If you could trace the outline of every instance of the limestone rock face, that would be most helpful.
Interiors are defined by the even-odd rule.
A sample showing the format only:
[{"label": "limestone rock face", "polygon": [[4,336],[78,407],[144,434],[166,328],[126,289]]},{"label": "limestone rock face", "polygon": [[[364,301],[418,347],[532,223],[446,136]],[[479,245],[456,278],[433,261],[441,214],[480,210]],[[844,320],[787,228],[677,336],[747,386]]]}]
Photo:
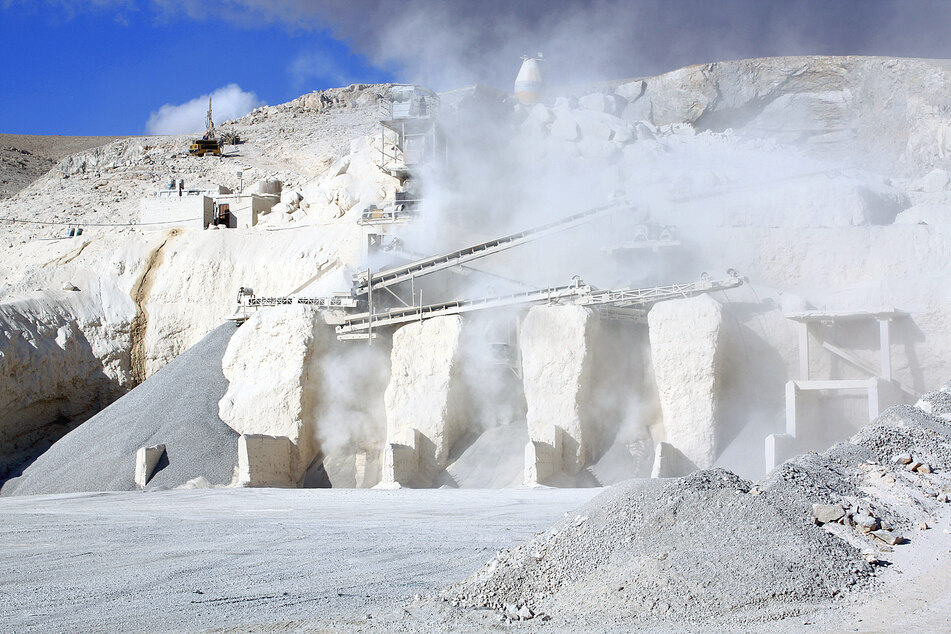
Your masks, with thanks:
[{"label": "limestone rock face", "polygon": [[718,413],[720,389],[722,312],[719,304],[707,295],[692,298],[662,302],[651,308],[648,317],[653,368],[659,396],[667,442],[703,470],[712,466],[718,454]]},{"label": "limestone rock face", "polygon": [[[319,228],[303,228],[293,231],[197,231],[171,237],[164,243],[147,278],[139,287],[139,301],[143,310],[143,329],[140,360],[145,376],[151,375],[213,328],[234,311],[236,289],[246,285],[262,296],[283,296],[332,268],[335,258],[345,259],[359,257],[359,233],[336,226]],[[189,299],[202,297],[200,303]]]},{"label": "limestone rock face", "polygon": [[445,468],[452,445],[465,430],[466,420],[464,382],[460,367],[460,353],[464,321],[458,316],[436,318],[403,326],[394,333],[391,359],[391,377],[384,396],[387,425],[387,443],[415,447],[419,462],[419,475],[424,482],[430,482],[437,473]]},{"label": "limestone rock face", "polygon": [[820,155],[832,158],[847,155],[863,159],[864,166],[897,175],[922,176],[938,165],[948,170],[951,124],[944,107],[951,74],[947,66],[933,60],[811,56],[751,59],[697,65],[617,86],[615,91],[630,101],[622,115],[629,120],[646,120],[661,126],[673,123],[688,123],[701,130],[747,129],[756,135],[768,130],[770,137],[785,143],[801,143]]},{"label": "limestone rock face", "polygon": [[129,324],[134,314],[132,303],[104,281],[98,293],[55,291],[35,294],[32,298],[15,302],[0,303],[0,445],[0,477],[17,464],[32,457],[74,426],[94,414],[120,396],[132,383],[129,365]]},{"label": "limestone rock face", "polygon": [[[392,200],[400,185],[400,181],[380,169],[379,162],[381,140],[377,137],[362,137],[352,140],[349,155],[339,160],[321,176],[306,185],[302,190],[299,205],[306,210],[307,224],[323,222],[349,214],[352,220],[361,212],[367,203],[383,200]],[[280,214],[276,214],[268,222],[280,222]]]},{"label": "limestone rock face", "polygon": [[219,403],[219,417],[239,434],[287,437],[294,446],[296,455],[290,470],[293,485],[300,479],[317,453],[314,415],[320,380],[319,359],[333,334],[320,317],[319,312],[308,306],[292,305],[257,311],[233,336],[222,360],[223,373],[230,383],[228,390]]}]

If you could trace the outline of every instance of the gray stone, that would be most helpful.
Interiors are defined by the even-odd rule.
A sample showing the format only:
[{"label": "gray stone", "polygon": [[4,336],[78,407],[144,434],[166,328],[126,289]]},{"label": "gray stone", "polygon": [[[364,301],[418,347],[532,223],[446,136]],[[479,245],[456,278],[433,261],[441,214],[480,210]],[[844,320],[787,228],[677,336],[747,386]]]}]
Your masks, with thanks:
[{"label": "gray stone", "polygon": [[887,530],[877,530],[870,533],[880,540],[889,545],[893,545],[901,543],[903,541],[902,538]]},{"label": "gray stone", "polygon": [[623,144],[631,143],[634,139],[634,133],[629,125],[614,127],[612,139],[615,143]]},{"label": "gray stone", "polygon": [[579,98],[578,102],[580,107],[586,109],[613,115],[617,115],[623,108],[623,100],[612,94],[594,93]]},{"label": "gray stone", "polygon": [[892,462],[896,464],[908,464],[912,462],[912,456],[907,453],[903,454],[899,454],[893,457]]},{"label": "gray stone", "polygon": [[527,606],[523,606],[518,609],[517,614],[518,617],[523,620],[528,620],[533,618],[534,614],[531,609],[530,610]]},{"label": "gray stone", "polygon": [[554,119],[554,113],[542,104],[535,104],[529,109],[529,114],[533,119],[545,124],[551,123]]},{"label": "gray stone", "polygon": [[575,121],[567,117],[559,116],[551,126],[551,135],[553,138],[565,141],[577,141],[580,136],[580,131],[579,127]]},{"label": "gray stone", "polygon": [[840,504],[813,504],[813,514],[817,522],[821,524],[837,521],[845,515],[845,511]]},{"label": "gray stone", "polygon": [[876,530],[879,526],[878,520],[870,515],[864,514],[856,514],[852,516],[852,520],[856,527],[865,532],[870,532]]}]

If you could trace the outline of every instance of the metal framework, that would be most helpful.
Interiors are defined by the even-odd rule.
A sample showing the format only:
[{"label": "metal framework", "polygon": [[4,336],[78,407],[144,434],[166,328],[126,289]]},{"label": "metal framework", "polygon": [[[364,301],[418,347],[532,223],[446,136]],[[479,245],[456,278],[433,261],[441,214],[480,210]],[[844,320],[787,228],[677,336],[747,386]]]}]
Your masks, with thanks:
[{"label": "metal framework", "polygon": [[414,262],[374,273],[362,272],[353,277],[355,294],[362,295],[366,294],[372,289],[390,286],[452,267],[518,246],[536,239],[589,222],[601,216],[631,206],[623,201],[614,201],[540,226],[441,255],[422,259]]},{"label": "metal framework", "polygon": [[435,157],[443,150],[436,122],[439,113],[440,101],[438,95],[432,91],[421,86],[400,84],[392,87],[388,96],[380,101],[381,145],[380,166],[395,176],[402,177],[408,176],[410,167]]},{"label": "metal framework", "polygon": [[642,324],[648,308],[657,302],[734,288],[743,284],[742,279],[732,271],[728,279],[715,281],[703,279],[697,282],[676,284],[640,289],[603,290],[584,284],[577,277],[571,285],[529,291],[507,295],[449,301],[431,304],[401,307],[376,313],[371,311],[347,317],[336,329],[338,335],[353,339],[369,336],[373,329],[419,321],[441,316],[453,315],[488,309],[539,303],[565,303],[597,308],[610,307],[609,315]]}]

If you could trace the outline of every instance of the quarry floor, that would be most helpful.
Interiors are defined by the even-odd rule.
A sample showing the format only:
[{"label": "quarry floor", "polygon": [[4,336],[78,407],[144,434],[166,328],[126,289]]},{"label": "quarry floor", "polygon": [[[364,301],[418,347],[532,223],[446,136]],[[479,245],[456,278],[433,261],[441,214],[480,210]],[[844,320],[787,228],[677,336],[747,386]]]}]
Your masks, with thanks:
[{"label": "quarry floor", "polygon": [[346,631],[365,623],[367,614],[385,612],[469,575],[502,548],[515,545],[560,519],[563,514],[598,494],[602,489],[490,490],[362,490],[200,489],[165,491],[31,496],[0,499],[0,629],[7,631],[190,631],[232,626],[251,627],[283,622],[304,621]]},{"label": "quarry floor", "polygon": [[[52,631],[417,631],[573,631],[570,624],[551,622],[500,623],[496,613],[487,610],[465,613],[425,597],[473,573],[499,549],[521,543],[602,491],[598,489],[415,490],[382,491],[368,490],[203,489],[13,497],[0,499],[0,629],[13,632]],[[919,631],[951,631],[951,519],[947,516],[907,547],[897,549],[874,594],[785,621],[750,623],[747,631],[790,632],[809,631],[892,632],[898,626]],[[604,623],[604,631],[631,631],[621,623]],[[698,631],[668,623],[656,631]]]}]

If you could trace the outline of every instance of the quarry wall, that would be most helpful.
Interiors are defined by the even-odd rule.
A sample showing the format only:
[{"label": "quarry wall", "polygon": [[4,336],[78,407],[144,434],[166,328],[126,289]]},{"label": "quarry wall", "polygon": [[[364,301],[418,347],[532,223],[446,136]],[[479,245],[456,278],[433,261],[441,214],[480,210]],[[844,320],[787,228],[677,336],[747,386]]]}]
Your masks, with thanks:
[{"label": "quarry wall", "polygon": [[[701,467],[753,451],[764,435],[783,428],[782,385],[798,371],[798,337],[784,311],[792,305],[834,311],[898,308],[909,314],[893,324],[891,359],[895,380],[919,394],[947,377],[949,206],[951,120],[941,107],[950,80],[945,65],[926,61],[867,58],[779,58],[702,65],[525,107],[480,90],[471,92],[504,124],[492,135],[446,120],[446,128],[460,140],[451,170],[430,173],[425,221],[397,234],[408,249],[425,255],[526,228],[600,203],[618,189],[641,206],[629,219],[647,232],[675,225],[680,246],[655,256],[633,255],[623,262],[603,250],[598,232],[571,234],[525,256],[513,254],[489,271],[537,286],[563,283],[577,273],[601,287],[693,279],[701,272],[737,268],[750,284],[717,297],[719,325],[733,333],[721,341],[710,309],[677,316],[674,304],[655,307],[648,348],[641,325],[621,334],[575,306],[533,308],[522,324],[520,389],[505,391],[526,401],[528,441],[556,445],[555,426],[565,433],[558,454],[562,471],[580,477],[615,447],[665,440]],[[378,168],[379,138],[364,136],[372,114],[350,121],[316,96],[254,113],[243,124],[262,138],[246,150],[259,178],[277,175],[287,180],[280,202],[251,230],[177,232],[90,228],[81,240],[40,240],[14,230],[0,264],[0,396],[5,408],[0,434],[19,451],[43,441],[48,426],[62,419],[74,424],[167,364],[233,312],[236,289],[248,285],[260,295],[340,291],[352,268],[363,267],[364,229],[355,224],[366,203],[393,198],[401,182]],[[468,369],[479,365],[466,350],[465,323],[451,336],[426,322],[370,347],[346,350],[335,340],[308,360],[323,387],[310,403],[309,448],[297,472],[321,455],[331,479],[370,487],[380,481],[385,445],[414,428],[428,444],[426,478],[433,482],[487,427],[500,426],[501,416],[482,412],[474,425]],[[233,187],[231,168],[175,162],[173,146],[127,141],[69,158],[34,187],[3,203],[9,211],[74,207],[133,218],[140,195],[166,180],[169,166],[205,172]],[[879,353],[875,334],[840,324],[813,341],[812,374],[822,378],[866,376],[821,346],[825,343],[849,350],[862,364],[874,366]],[[705,378],[690,385],[703,393],[676,395],[679,347],[694,354]],[[499,292],[499,279],[477,283],[472,275],[434,287],[466,296]],[[334,150],[305,162],[298,154],[332,128]],[[723,435],[695,450],[673,428]],[[854,426],[862,423],[861,404],[845,402],[834,414]],[[730,378],[719,419],[713,408],[717,371]],[[301,147],[279,154],[296,128]],[[617,386],[597,373],[608,364],[615,370]],[[413,395],[421,376],[439,385]],[[423,397],[435,399],[417,412],[410,403]],[[273,361],[284,349],[260,346]],[[306,333],[300,322],[277,329]],[[302,122],[302,115],[319,112],[326,118]],[[729,349],[722,367],[713,349]],[[672,327],[681,320],[711,327]],[[396,443],[414,447],[415,434]]]}]

